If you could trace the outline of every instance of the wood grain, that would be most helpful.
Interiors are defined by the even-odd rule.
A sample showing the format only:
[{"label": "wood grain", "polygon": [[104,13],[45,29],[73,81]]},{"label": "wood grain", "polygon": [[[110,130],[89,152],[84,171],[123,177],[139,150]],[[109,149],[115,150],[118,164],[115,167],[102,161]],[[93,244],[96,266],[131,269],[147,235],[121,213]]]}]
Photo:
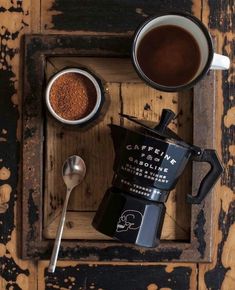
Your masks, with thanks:
[{"label": "wood grain", "polygon": [[1,88],[0,105],[0,266],[0,289],[36,289],[37,285],[37,269],[31,261],[24,261],[19,258],[18,249],[21,234],[20,189],[17,185],[18,175],[19,151],[19,141],[21,137],[21,123],[19,119],[19,111],[21,108],[21,76],[20,63],[21,59],[20,46],[20,39],[23,34],[30,31],[30,19],[29,14],[31,2],[27,0],[23,1],[14,1],[1,1],[0,6],[1,21],[0,34],[0,84]]},{"label": "wood grain", "polygon": [[93,0],[87,2],[74,0],[70,1],[70,5],[65,5],[64,0],[51,1],[53,0],[42,0],[42,17],[41,28],[44,33],[68,33],[90,34],[88,35],[95,34],[124,34],[131,33],[149,16],[151,16],[167,9],[172,10],[177,9],[189,12],[191,11],[192,2],[185,0],[168,0],[167,2],[159,1],[153,1],[146,3],[143,1],[134,1],[130,0],[122,1],[117,4],[116,2],[108,2],[104,0],[97,1]]},{"label": "wood grain", "polygon": [[217,40],[216,45],[216,52],[228,55],[231,61],[231,67],[229,71],[217,72],[217,92],[216,115],[217,131],[215,143],[223,162],[225,169],[221,184],[216,187],[217,197],[214,210],[215,217],[214,234],[215,245],[213,255],[213,263],[209,264],[199,264],[199,277],[198,286],[200,290],[211,289],[231,290],[235,289],[235,269],[234,260],[235,256],[234,247],[234,203],[234,154],[231,145],[234,144],[234,112],[234,83],[234,29],[235,25],[234,20],[234,3],[229,1],[224,1],[222,6],[211,1],[205,1],[202,16],[203,21],[209,28]]},{"label": "wood grain", "polygon": [[[113,57],[128,57],[131,43],[130,37],[124,36],[94,36],[60,35],[29,35],[25,37],[25,73],[24,86],[23,137],[23,183],[23,204],[27,204],[23,208],[23,214],[25,218],[23,219],[22,254],[24,258],[48,258],[52,243],[47,239],[43,239],[42,232],[43,211],[44,183],[44,159],[42,153],[46,151],[43,145],[43,140],[47,140],[44,127],[45,121],[45,115],[43,111],[43,101],[41,95],[43,88],[45,72],[45,65],[48,61],[50,55],[63,57],[65,55],[80,55],[89,57],[94,56],[107,57],[107,55]],[[155,249],[143,250],[132,246],[114,242],[102,243],[93,241],[81,240],[79,244],[73,241],[63,240],[60,255],[61,258],[68,258],[92,260],[111,260],[142,261],[142,262],[179,260],[184,261],[207,261],[211,259],[211,241],[203,242],[211,225],[211,219],[210,215],[211,209],[210,194],[207,198],[208,205],[206,208],[207,215],[204,211],[204,203],[197,205],[192,205],[193,209],[195,221],[191,227],[191,237],[190,242],[165,242]],[[200,90],[200,84],[197,89],[197,97],[194,98],[194,107],[200,109],[200,105],[205,98],[206,108],[214,104],[214,87],[205,78],[204,83],[209,85]],[[208,119],[198,118],[194,118],[193,126],[209,126]],[[151,108],[149,104],[145,104],[145,110]]]},{"label": "wood grain", "polygon": [[[75,284],[72,276],[77,267],[77,262],[58,262],[61,269],[55,276],[48,276],[46,271],[47,261],[33,264],[19,259],[16,250],[20,242],[20,214],[15,205],[15,197],[17,162],[14,156],[15,152],[19,152],[15,143],[16,137],[16,125],[17,113],[11,100],[20,104],[20,90],[19,63],[22,53],[19,49],[20,35],[25,32],[31,30],[38,33],[41,29],[52,32],[81,33],[95,33],[96,17],[90,18],[85,30],[76,19],[80,16],[89,11],[87,8],[78,13],[80,9],[78,1],[75,7],[62,0],[50,1],[43,0],[40,8],[41,1],[28,0],[18,1],[7,1],[3,0],[0,5],[2,30],[1,35],[1,53],[8,51],[5,55],[1,55],[0,73],[1,91],[0,105],[1,130],[1,137],[7,139],[7,143],[1,139],[0,146],[0,168],[5,167],[10,171],[11,175],[9,179],[1,180],[1,185],[8,184],[13,188],[8,204],[9,208],[7,214],[1,215],[0,224],[4,223],[4,230],[1,236],[0,253],[1,262],[5,267],[5,274],[1,272],[0,289],[14,288],[27,290],[40,289],[61,289],[70,287],[72,289],[83,282],[81,289],[85,289],[90,286],[94,288],[93,278],[85,284],[87,273],[80,275],[75,272]],[[232,69],[228,76],[226,72],[217,74],[218,83],[216,115],[217,129],[216,148],[224,159],[226,167],[222,186],[218,186],[218,195],[214,213],[214,218],[216,223],[214,239],[216,243],[213,264],[199,264],[199,276],[197,276],[197,264],[184,264],[168,263],[163,273],[161,264],[157,264],[151,272],[151,282],[144,284],[145,277],[149,277],[149,267],[144,271],[142,267],[133,266],[126,276],[132,277],[133,271],[137,269],[133,278],[141,277],[141,282],[134,284],[134,288],[138,284],[143,289],[153,290],[159,288],[158,277],[165,282],[164,288],[181,290],[188,286],[188,279],[190,275],[190,289],[196,290],[213,289],[233,290],[235,288],[234,277],[234,225],[233,213],[234,189],[232,185],[233,179],[234,155],[231,147],[234,143],[233,112],[234,108],[234,74]],[[208,25],[218,41],[218,52],[228,53],[232,59],[234,46],[233,36],[234,22],[233,15],[234,1],[193,0],[195,1],[155,1],[155,8],[150,13],[155,13],[160,10],[173,8],[182,9],[193,12],[197,17],[202,16],[203,23]],[[99,280],[102,286],[107,282],[107,289],[116,289],[111,286],[112,281],[117,281],[115,273],[104,277],[102,273],[109,273],[110,266],[106,265],[100,272]],[[138,6],[134,0],[135,12],[140,15],[140,22],[146,16],[146,9]],[[132,16],[128,22],[128,27],[135,28],[138,21],[133,22]],[[107,33],[107,21],[100,21],[103,26],[103,33]],[[108,15],[106,5],[103,5],[103,14]],[[167,284],[167,279],[171,279],[175,284]],[[6,276],[7,270],[11,270],[11,277]],[[18,123],[18,137],[20,133],[20,123]],[[185,274],[178,273],[180,267]],[[112,20],[108,29],[112,30]],[[121,19],[120,15],[117,20],[124,23]],[[123,10],[128,11],[128,4]],[[18,231],[12,230],[14,225]],[[117,270],[123,272],[121,267]],[[9,32],[10,38],[6,39]],[[188,268],[192,269],[191,275]],[[175,279],[180,276],[180,281]],[[71,13],[75,16],[70,18]],[[123,31],[127,30],[125,26]]]},{"label": "wood grain", "polygon": [[[101,78],[106,88],[106,101],[109,105],[101,122],[90,128],[80,129],[76,127],[65,127],[50,117],[47,118],[46,146],[47,150],[46,157],[45,182],[45,206],[44,233],[46,238],[55,238],[56,230],[59,221],[58,212],[55,218],[54,210],[60,208],[64,197],[65,188],[61,176],[61,167],[67,156],[74,154],[81,155],[85,161],[88,169],[84,182],[74,190],[68,207],[69,213],[67,220],[67,225],[74,225],[65,228],[63,237],[73,239],[104,239],[103,235],[91,228],[91,221],[105,191],[111,184],[113,172],[112,170],[114,157],[113,146],[108,126],[109,123],[120,124],[121,120],[118,114],[123,113],[135,116],[139,118],[159,123],[162,108],[170,108],[178,115],[171,127],[182,138],[192,143],[192,95],[191,91],[179,94],[163,93],[150,88],[138,78],[129,59],[99,58],[78,58],[73,57],[67,58],[58,57],[48,59],[46,74],[49,79],[54,72],[66,67],[85,67]],[[167,212],[163,227],[162,240],[189,240],[190,226],[190,205],[185,202],[186,187],[190,192],[191,182],[191,175],[189,169],[179,183],[176,191],[172,192],[167,204]],[[123,124],[131,129],[133,125],[129,122]]]}]

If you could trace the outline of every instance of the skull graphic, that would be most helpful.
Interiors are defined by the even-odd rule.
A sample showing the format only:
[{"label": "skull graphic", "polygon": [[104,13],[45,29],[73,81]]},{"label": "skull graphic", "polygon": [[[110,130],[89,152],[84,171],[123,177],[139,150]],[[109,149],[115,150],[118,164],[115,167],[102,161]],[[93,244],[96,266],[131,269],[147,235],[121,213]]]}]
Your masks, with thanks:
[{"label": "skull graphic", "polygon": [[142,221],[142,215],[139,211],[133,210],[125,210],[120,217],[117,225],[116,232],[122,232],[130,230],[135,230],[139,229],[140,226]]}]

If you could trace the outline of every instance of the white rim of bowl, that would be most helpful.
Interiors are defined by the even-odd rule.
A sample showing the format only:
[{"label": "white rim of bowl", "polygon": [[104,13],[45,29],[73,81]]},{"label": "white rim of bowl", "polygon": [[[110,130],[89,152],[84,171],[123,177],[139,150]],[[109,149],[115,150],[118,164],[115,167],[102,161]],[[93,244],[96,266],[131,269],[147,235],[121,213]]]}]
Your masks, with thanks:
[{"label": "white rim of bowl", "polygon": [[[63,123],[75,125],[78,124],[82,124],[90,120],[97,112],[100,106],[101,102],[101,95],[102,95],[100,86],[97,81],[90,73],[85,70],[76,68],[69,68],[61,71],[55,74],[51,79],[47,85],[45,94],[46,96],[46,104],[51,114],[58,120]],[[92,82],[95,87],[97,95],[96,98],[96,103],[93,109],[88,115],[83,118],[75,120],[68,120],[61,117],[55,112],[51,105],[50,100],[50,91],[52,86],[56,79],[65,74],[67,73],[77,73],[86,76]]]}]

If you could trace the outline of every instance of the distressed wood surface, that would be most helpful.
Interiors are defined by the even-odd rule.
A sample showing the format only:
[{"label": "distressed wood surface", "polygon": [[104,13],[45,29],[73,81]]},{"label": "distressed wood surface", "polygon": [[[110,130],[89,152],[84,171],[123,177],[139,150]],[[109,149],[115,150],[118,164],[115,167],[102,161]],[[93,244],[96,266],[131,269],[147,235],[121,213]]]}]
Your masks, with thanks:
[{"label": "distressed wood surface", "polygon": [[31,2],[27,1],[0,1],[0,52],[0,117],[0,289],[32,289],[37,287],[37,269],[31,261],[24,261],[19,258],[18,251],[18,242],[21,236],[20,209],[20,203],[18,196],[20,193],[20,189],[17,185],[20,175],[18,171],[19,157],[19,142],[21,134],[20,116],[21,100],[20,95],[21,75],[20,66],[21,54],[19,49],[21,35],[30,30],[30,18],[29,14]]},{"label": "distressed wood surface", "polygon": [[[108,123],[120,124],[119,113],[134,115],[139,118],[159,122],[161,110],[166,107],[172,109],[178,116],[170,127],[183,139],[192,143],[192,128],[193,124],[191,111],[192,105],[192,91],[178,94],[160,92],[150,88],[138,78],[129,59],[103,58],[66,58],[58,57],[49,59],[46,74],[49,79],[52,74],[66,66],[77,67],[86,66],[90,71],[94,71],[97,76],[101,78],[106,88],[106,100],[109,104],[108,110],[105,114],[103,120],[98,125],[86,130],[76,128],[70,128],[62,126],[48,115],[46,138],[46,145],[47,151],[46,155],[45,182],[45,200],[44,233],[47,238],[55,238],[57,228],[61,211],[57,210],[55,216],[55,209],[61,209],[61,202],[64,198],[64,193],[62,189],[65,189],[61,176],[61,167],[66,157],[77,152],[84,158],[88,169],[84,182],[73,191],[68,208],[69,211],[63,237],[71,239],[108,239],[91,227],[92,219],[105,191],[110,185],[112,180],[114,155],[113,146],[108,127]],[[161,239],[166,240],[190,240],[190,220],[191,206],[185,202],[187,192],[191,192],[191,173],[189,169],[178,183],[177,190],[171,193],[167,203],[167,213],[165,218]],[[133,126],[130,122],[126,122],[127,127]],[[95,142],[96,150],[92,150]]]},{"label": "distressed wood surface", "polygon": [[[95,56],[94,60],[87,61],[92,65],[97,62],[97,57],[129,57],[131,41],[129,36],[108,36],[54,35],[36,34],[25,36],[24,81],[23,136],[22,146],[23,150],[22,164],[23,170],[22,180],[23,204],[28,204],[22,207],[23,220],[22,249],[23,258],[44,259],[49,258],[52,246],[52,241],[45,237],[51,230],[51,234],[55,233],[55,224],[58,220],[58,211],[53,215],[56,201],[61,206],[62,196],[57,195],[53,199],[54,184],[59,182],[55,176],[61,176],[51,170],[51,165],[55,166],[57,155],[63,155],[67,149],[76,150],[80,147],[86,158],[92,162],[90,153],[86,151],[86,146],[82,149],[85,140],[89,138],[88,147],[97,138],[96,147],[109,137],[97,132],[109,114],[111,121],[115,119],[118,112],[109,110],[103,115],[104,119],[94,127],[83,128],[78,135],[74,133],[75,128],[64,128],[64,132],[66,147],[58,136],[64,135],[54,130],[60,127],[54,123],[53,130],[49,132],[52,119],[48,118],[48,123],[44,111],[42,95],[44,88],[44,75],[48,74],[46,69],[57,68],[50,57],[73,56],[73,60],[77,61],[81,58],[74,59],[74,55],[81,55],[83,62],[85,57]],[[182,218],[182,207],[185,202],[186,184],[190,184],[191,175],[189,167],[178,186],[173,202],[169,199],[169,209],[177,214],[171,216],[167,213],[166,223],[170,218],[176,233],[174,242],[165,240],[155,249],[141,249],[132,245],[122,244],[112,240],[106,242],[81,240],[79,242],[63,239],[58,258],[68,259],[70,258],[91,261],[130,261],[149,262],[166,261],[203,262],[211,260],[211,254],[212,238],[210,234],[211,221],[212,193],[200,205],[196,204],[192,205],[192,214],[190,229],[190,239],[179,241],[177,218]],[[206,76],[203,82],[195,87],[196,96],[192,91],[176,94],[163,94],[149,88],[141,82],[136,83],[136,76],[132,77],[130,73],[130,66],[124,65],[122,69],[129,71],[130,83],[119,82],[119,98],[113,97],[117,108],[120,107],[121,111],[134,114],[140,118],[155,119],[159,116],[162,106],[168,106],[178,113],[176,119],[172,125],[182,137],[187,136],[186,140],[191,140],[194,129],[201,126],[207,126],[207,140],[203,145],[211,146],[211,139],[213,139],[214,126],[201,104],[203,103],[208,112],[214,105],[214,97],[213,74]],[[203,114],[204,118],[193,118],[193,129],[191,123],[192,117],[191,110],[194,106],[198,115]],[[47,226],[43,228],[42,222],[45,218],[43,211],[47,214],[49,218],[51,229]],[[44,197],[51,202],[53,200],[52,210],[44,209]],[[44,166],[44,159],[49,144],[49,151],[46,172]],[[88,232],[89,236],[94,235],[89,224],[85,228]],[[81,216],[82,212],[80,207],[80,215],[83,221],[87,221],[87,216]],[[103,71],[104,82],[107,75],[107,67]],[[73,225],[73,219],[66,224],[72,229]],[[45,197],[43,184],[49,189]],[[50,175],[47,183],[44,179],[44,175]],[[102,177],[92,176],[99,182]],[[144,96],[139,93],[147,93],[150,97]],[[109,102],[112,109],[112,94]],[[50,178],[55,182],[50,187]],[[99,59],[98,69],[102,72]],[[114,77],[121,80],[121,74]],[[175,199],[180,200],[176,207]],[[95,67],[87,67],[93,71]],[[197,179],[196,175],[193,175],[193,180]],[[93,200],[97,192],[93,192]],[[108,133],[105,125],[104,132]],[[112,150],[108,155],[113,156]],[[109,76],[110,81],[114,73]],[[133,92],[136,97],[134,103]],[[60,151],[55,156],[54,152]],[[87,191],[85,186],[84,196]],[[99,136],[103,136],[101,142]],[[102,171],[106,168],[102,165]],[[72,141],[79,138],[77,142]],[[79,137],[84,134],[84,138]],[[91,175],[94,170],[90,170]],[[107,172],[107,177],[111,173]],[[88,180],[93,180],[89,176]],[[145,111],[149,112],[143,115]],[[90,134],[92,130],[94,134]]]},{"label": "distressed wood surface", "polygon": [[[26,32],[36,32],[97,33],[106,33],[124,33],[128,30],[132,30],[149,14],[154,14],[159,10],[176,8],[182,10],[187,10],[203,20],[217,38],[218,42],[217,47],[218,52],[227,54],[232,58],[234,54],[234,1],[225,0],[163,1],[154,1],[150,9],[145,8],[146,1],[120,1],[120,9],[117,4],[101,3],[93,0],[95,9],[80,5],[80,1],[50,0],[37,1],[33,0],[13,1],[1,0],[0,5],[1,28],[0,41],[0,81],[1,85],[0,108],[0,184],[1,188],[0,239],[0,289],[7,289],[98,289],[110,290],[123,289],[129,290],[138,289],[156,290],[161,289],[194,289],[235,290],[234,211],[234,154],[234,75],[233,66],[229,72],[217,73],[217,95],[216,118],[217,128],[216,148],[220,153],[226,168],[222,181],[217,187],[217,200],[214,213],[215,229],[214,239],[215,243],[213,263],[209,264],[182,264],[168,263],[167,265],[157,264],[150,268],[137,265],[130,266],[126,265],[111,266],[106,264],[96,266],[78,265],[73,262],[59,262],[58,272],[51,276],[46,272],[47,262],[34,263],[20,260],[18,251],[21,231],[19,203],[20,189],[16,191],[17,187],[19,156],[20,122],[17,127],[18,112],[22,94],[20,89],[22,80],[19,68],[22,53],[20,49],[20,36]],[[91,9],[100,15],[99,27],[97,27],[97,17],[93,17],[94,13],[90,13]],[[133,8],[127,18],[126,16],[129,7]],[[112,17],[108,17],[108,11],[112,11]],[[113,17],[116,23],[112,25]],[[199,266],[199,275],[196,274]]]},{"label": "distressed wood surface", "polygon": [[194,289],[197,272],[196,264],[177,264],[171,265],[167,264],[151,265],[146,266],[121,264],[112,265],[92,264],[77,264],[73,262],[69,264],[69,268],[65,263],[62,264],[59,262],[56,275],[52,275],[45,270],[47,263],[43,262],[39,262],[39,289],[76,289],[83,290],[87,289],[104,290],[106,289],[119,290],[123,289],[128,290],[138,289],[155,290],[159,289],[166,290],[174,289],[177,290],[183,290]]},{"label": "distressed wood surface", "polygon": [[129,0],[115,2],[103,0],[99,1],[93,0],[85,2],[82,1],[70,0],[70,5],[66,5],[66,0],[59,0],[55,1],[49,0],[42,0],[42,11],[48,12],[42,14],[41,28],[42,32],[48,33],[49,32],[64,32],[71,33],[75,32],[84,33],[102,33],[121,34],[132,33],[140,23],[145,20],[147,16],[154,14],[167,9],[179,9],[191,12],[192,1],[182,0],[154,1],[146,2],[142,0],[133,1]]},{"label": "distressed wood surface", "polygon": [[216,289],[226,290],[235,289],[235,231],[235,186],[234,169],[235,153],[234,149],[235,139],[235,110],[234,106],[235,98],[234,57],[235,48],[234,33],[235,24],[234,13],[234,1],[226,1],[220,2],[210,0],[204,4],[204,8],[202,12],[202,17],[203,21],[210,29],[217,39],[217,52],[230,56],[231,62],[231,67],[229,71],[224,71],[217,74],[217,95],[216,120],[218,129],[215,142],[225,167],[225,171],[221,181],[221,185],[217,189],[217,201],[215,204],[215,214],[216,218],[214,238],[216,244],[213,253],[214,258],[212,264],[207,264],[199,265],[199,290],[210,289]]}]

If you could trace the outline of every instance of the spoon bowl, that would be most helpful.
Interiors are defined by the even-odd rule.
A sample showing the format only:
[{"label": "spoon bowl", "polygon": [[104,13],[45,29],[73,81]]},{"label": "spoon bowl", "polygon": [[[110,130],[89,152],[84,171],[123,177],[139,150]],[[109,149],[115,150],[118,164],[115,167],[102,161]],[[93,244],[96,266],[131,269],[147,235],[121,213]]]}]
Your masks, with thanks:
[{"label": "spoon bowl", "polygon": [[57,231],[56,237],[50,262],[48,269],[48,272],[54,273],[56,265],[62,236],[64,226],[66,217],[66,213],[69,199],[71,191],[73,190],[73,188],[80,184],[84,178],[86,173],[86,167],[85,163],[82,158],[76,155],[75,155],[68,157],[66,161],[64,163],[62,169],[62,174],[64,182],[67,188],[66,196],[64,202],[63,208],[59,225]]},{"label": "spoon bowl", "polygon": [[70,156],[64,163],[62,169],[62,174],[64,182],[67,188],[72,190],[75,186],[79,185],[84,178],[86,173],[86,166],[82,158],[76,155],[72,155],[74,156]]}]

